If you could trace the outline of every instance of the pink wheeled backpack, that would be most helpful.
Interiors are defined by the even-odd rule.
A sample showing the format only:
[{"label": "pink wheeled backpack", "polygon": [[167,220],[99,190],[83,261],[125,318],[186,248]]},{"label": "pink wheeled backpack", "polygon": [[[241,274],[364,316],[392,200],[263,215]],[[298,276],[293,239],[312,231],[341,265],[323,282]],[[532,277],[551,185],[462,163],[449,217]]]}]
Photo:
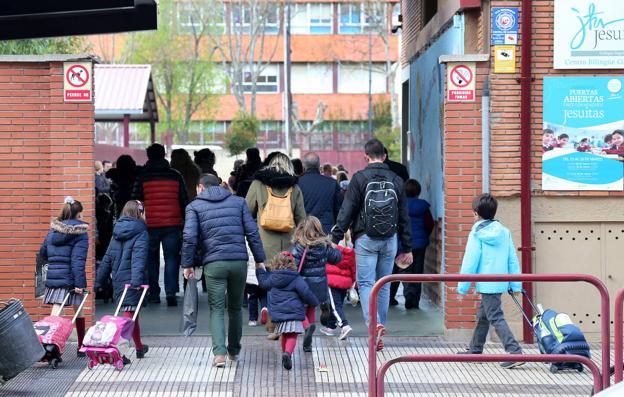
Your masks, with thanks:
[{"label": "pink wheeled backpack", "polygon": [[109,364],[114,366],[118,370],[122,370],[124,366],[123,358],[129,346],[134,327],[134,323],[138,314],[148,289],[148,285],[142,285],[142,293],[134,315],[132,319],[118,315],[130,285],[126,284],[114,315],[106,315],[87,331],[83,343],[83,347],[80,351],[85,353],[89,357],[88,368],[92,369],[99,364]]}]

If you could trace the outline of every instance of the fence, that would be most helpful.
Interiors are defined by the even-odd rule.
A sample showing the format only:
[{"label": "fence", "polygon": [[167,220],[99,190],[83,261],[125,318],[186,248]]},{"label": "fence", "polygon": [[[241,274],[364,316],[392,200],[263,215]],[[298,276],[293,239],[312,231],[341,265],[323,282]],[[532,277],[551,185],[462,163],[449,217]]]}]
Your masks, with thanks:
[{"label": "fence", "polygon": [[[421,275],[394,275],[386,276],[376,282],[371,291],[369,307],[369,333],[368,338],[369,360],[369,372],[368,383],[369,397],[382,397],[384,393],[384,376],[388,369],[393,365],[400,362],[494,362],[511,361],[534,362],[576,362],[584,364],[591,370],[594,380],[594,389],[596,393],[609,386],[610,350],[610,320],[609,293],[603,282],[595,276],[580,274],[529,274],[507,275],[471,275],[449,274],[425,274]],[[602,374],[595,363],[584,357],[573,355],[530,354],[514,355],[495,355],[491,354],[473,355],[437,355],[427,354],[400,356],[383,363],[377,371],[376,337],[377,319],[377,301],[378,293],[385,284],[393,281],[410,282],[458,282],[462,281],[479,282],[499,282],[512,281],[529,283],[540,282],[585,282],[593,285],[598,289],[601,299],[601,324]],[[622,376],[622,314],[624,302],[624,290],[618,295],[619,301],[619,312],[616,299],[616,366],[619,370],[620,381]],[[618,365],[618,347],[620,352]],[[616,383],[618,374],[616,369]]]}]

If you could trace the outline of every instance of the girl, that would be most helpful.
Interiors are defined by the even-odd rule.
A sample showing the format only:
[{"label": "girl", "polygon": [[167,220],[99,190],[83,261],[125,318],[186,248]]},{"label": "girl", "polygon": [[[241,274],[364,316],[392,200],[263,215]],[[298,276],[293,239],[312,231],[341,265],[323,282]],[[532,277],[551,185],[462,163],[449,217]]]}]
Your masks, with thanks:
[{"label": "girl", "polygon": [[[318,301],[322,303],[329,303],[328,281],[325,266],[327,263],[336,264],[341,261],[341,252],[331,246],[329,238],[324,232],[319,219],[313,216],[307,216],[299,225],[295,231],[293,240],[294,244],[292,251],[295,261],[299,266],[299,272],[315,295]],[[312,352],[312,340],[313,334],[316,328],[315,321],[315,306],[308,306],[306,309],[306,320],[304,321],[305,333],[303,345],[304,352]]]},{"label": "girl", "polygon": [[291,253],[283,252],[274,257],[270,265],[271,271],[267,272],[265,268],[257,264],[256,273],[260,287],[268,291],[269,301],[269,313],[275,326],[275,332],[281,335],[282,357],[282,365],[287,370],[292,369],[292,355],[296,345],[297,335],[304,332],[303,322],[305,318],[304,304],[314,308],[319,302],[306,283],[297,271],[297,266]]},{"label": "girl", "polygon": [[[340,340],[345,340],[348,336],[352,329],[347,320],[343,308],[343,304],[349,290],[355,282],[356,278],[356,266],[355,253],[353,249],[342,246],[337,246],[342,255],[342,260],[336,265],[327,264],[326,269],[330,291],[334,305],[335,314],[331,316],[327,327],[321,328],[321,332],[328,336],[333,336],[338,324],[342,328],[339,337]],[[339,318],[336,318],[336,313]]]},{"label": "girl", "polygon": [[[81,303],[83,291],[87,287],[85,267],[88,248],[88,224],[81,220],[83,208],[80,202],[67,195],[64,200],[64,204],[58,217],[52,221],[50,229],[40,249],[39,256],[48,263],[48,270],[43,301],[44,304],[52,305],[51,315],[60,315],[60,307],[67,294],[71,294],[67,301],[67,305],[77,306]],[[78,351],[82,347],[85,331],[85,318],[79,314],[75,323],[78,339]],[[79,357],[85,357],[84,353],[77,352]]]},{"label": "girl", "polygon": [[[112,276],[114,292],[114,298],[117,302],[121,297],[125,284],[129,284],[133,287],[127,293],[122,306],[125,317],[132,318],[139,302],[141,292],[137,288],[148,283],[146,268],[149,248],[149,238],[145,218],[143,204],[137,200],[129,200],[123,208],[120,218],[115,225],[112,239],[105,256],[97,272],[96,283],[96,289],[103,284],[112,272]],[[134,325],[133,338],[135,345],[137,358],[143,358],[148,351],[148,345],[141,343],[139,317],[137,317]],[[129,363],[128,359],[124,357],[124,362]]]}]

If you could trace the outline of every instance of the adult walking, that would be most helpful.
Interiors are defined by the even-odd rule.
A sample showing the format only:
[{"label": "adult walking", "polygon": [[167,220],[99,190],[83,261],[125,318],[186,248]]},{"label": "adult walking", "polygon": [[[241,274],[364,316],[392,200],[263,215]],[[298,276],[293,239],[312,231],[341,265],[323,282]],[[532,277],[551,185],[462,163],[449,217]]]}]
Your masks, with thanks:
[{"label": "adult walking", "polygon": [[188,202],[192,201],[197,196],[196,187],[199,183],[201,172],[200,168],[195,164],[186,150],[180,148],[172,151],[171,156],[171,167],[179,172],[184,179],[186,187]]},{"label": "adult walking", "polygon": [[385,164],[388,165],[389,169],[396,174],[402,179],[405,184],[409,178],[409,173],[406,166],[396,161],[390,160],[387,148],[384,147],[384,152],[386,157],[384,161]]},{"label": "adult walking", "polygon": [[[230,191],[220,186],[220,180],[212,174],[204,174],[200,180],[197,198],[187,206],[186,212],[182,253],[182,263],[185,278],[194,277],[195,254],[199,250],[202,254],[202,262],[207,281],[211,319],[210,323],[215,367],[225,367],[226,353],[232,361],[236,360],[241,349],[242,325],[242,310],[243,295],[247,274],[248,251],[245,241],[247,241],[256,262],[263,266],[265,256],[257,226],[249,211],[244,199],[233,195]],[[228,342],[226,348],[225,337],[225,302],[226,294],[228,315]]]},{"label": "adult walking", "polygon": [[[357,268],[357,278],[365,323],[369,323],[368,316],[370,293],[374,283],[384,276],[391,274],[397,250],[397,235],[401,242],[401,261],[408,265],[412,263],[411,242],[411,233],[403,181],[383,163],[386,158],[383,145],[378,139],[372,139],[365,144],[365,152],[368,164],[365,169],[356,173],[351,180],[335,226],[332,231],[332,240],[336,244],[342,240],[346,232],[351,228],[355,245]],[[389,284],[385,284],[380,291],[378,299],[377,322],[377,351],[384,348],[382,337],[385,333],[385,326],[389,301]]]},{"label": "adult walking", "polygon": [[246,150],[246,161],[239,170],[236,175],[236,181],[235,186],[233,186],[237,196],[245,198],[254,179],[255,174],[262,166],[262,161],[260,157],[260,151],[256,148],[250,148]]},{"label": "adult walking", "polygon": [[[292,237],[295,227],[306,217],[303,195],[297,184],[297,180],[290,159],[284,153],[275,153],[271,159],[268,165],[257,172],[246,196],[246,202],[253,217],[258,219],[259,230],[264,250],[269,259],[283,251],[290,251]],[[284,211],[277,214],[280,219],[273,218],[272,213],[277,207],[285,203],[290,204],[283,207]]]},{"label": "adult walking", "polygon": [[149,252],[148,269],[150,290],[149,297],[149,303],[160,303],[160,295],[161,289],[159,285],[160,258],[160,244],[162,243],[165,265],[165,291],[168,306],[177,306],[176,294],[179,290],[179,280],[181,228],[183,224],[183,216],[187,202],[187,193],[184,180],[179,172],[171,168],[165,157],[165,148],[159,144],[154,144],[146,149],[148,160],[144,168],[138,173],[133,192],[133,198],[144,203],[149,236]]},{"label": "adult walking", "polygon": [[339,186],[333,178],[321,175],[320,168],[320,159],[317,153],[309,152],[303,158],[303,165],[305,172],[299,179],[298,185],[301,190],[303,195],[306,214],[316,216],[320,221],[326,234],[330,234],[343,201]]},{"label": "adult walking", "polygon": [[120,155],[116,162],[116,167],[111,169],[106,173],[106,177],[112,181],[110,189],[111,197],[113,201],[114,213],[116,219],[119,219],[122,211],[126,204],[131,198],[134,185],[137,173],[137,167],[136,163],[132,157],[128,155]]}]

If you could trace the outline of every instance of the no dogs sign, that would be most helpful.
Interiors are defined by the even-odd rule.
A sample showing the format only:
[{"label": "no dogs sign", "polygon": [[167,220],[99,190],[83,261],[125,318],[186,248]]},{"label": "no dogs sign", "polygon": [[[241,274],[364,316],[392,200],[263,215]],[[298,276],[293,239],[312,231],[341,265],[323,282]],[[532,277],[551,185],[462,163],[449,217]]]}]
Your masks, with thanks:
[{"label": "no dogs sign", "polygon": [[467,62],[463,63],[447,63],[447,100],[450,102],[475,102],[475,94],[476,66],[474,62]]},{"label": "no dogs sign", "polygon": [[92,62],[64,62],[64,102],[92,102],[92,87],[93,85]]}]

